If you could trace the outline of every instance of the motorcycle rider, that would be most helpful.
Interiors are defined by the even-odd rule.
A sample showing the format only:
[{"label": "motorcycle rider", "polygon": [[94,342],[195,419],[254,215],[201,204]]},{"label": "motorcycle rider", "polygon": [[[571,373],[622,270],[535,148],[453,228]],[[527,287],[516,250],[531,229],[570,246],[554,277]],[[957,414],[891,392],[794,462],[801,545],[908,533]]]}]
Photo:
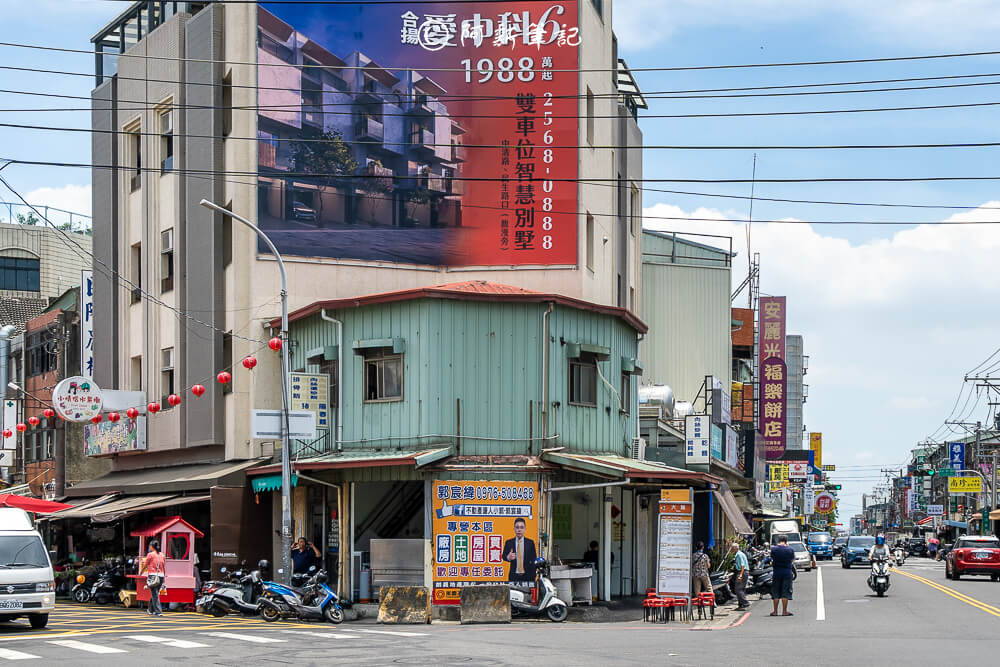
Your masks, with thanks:
[{"label": "motorcycle rider", "polygon": [[878,558],[881,559],[888,559],[890,555],[888,547],[885,544],[885,539],[883,535],[878,535],[876,538],[876,542],[869,552],[869,560],[873,562]]}]

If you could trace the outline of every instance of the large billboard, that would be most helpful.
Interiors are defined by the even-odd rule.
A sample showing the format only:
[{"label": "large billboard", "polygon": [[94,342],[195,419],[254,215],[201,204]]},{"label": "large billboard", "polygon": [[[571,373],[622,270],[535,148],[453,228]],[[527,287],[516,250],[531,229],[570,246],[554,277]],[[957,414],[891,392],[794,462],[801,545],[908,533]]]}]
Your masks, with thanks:
[{"label": "large billboard", "polygon": [[258,221],[283,255],[449,266],[570,265],[577,263],[578,68],[578,0],[550,2],[456,2],[317,4],[261,2],[258,8]]},{"label": "large billboard", "polygon": [[433,604],[459,605],[460,588],[489,583],[508,582],[533,586],[535,579],[535,559],[541,555],[538,549],[539,528],[538,524],[539,484],[532,482],[492,481],[434,481],[432,485],[433,503],[432,529],[434,538]]}]

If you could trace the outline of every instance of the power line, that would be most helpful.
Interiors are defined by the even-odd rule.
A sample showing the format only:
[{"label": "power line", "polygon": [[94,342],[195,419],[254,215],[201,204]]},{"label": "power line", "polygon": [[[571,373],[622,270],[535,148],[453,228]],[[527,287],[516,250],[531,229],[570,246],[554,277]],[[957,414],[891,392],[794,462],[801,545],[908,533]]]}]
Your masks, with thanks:
[{"label": "power line", "polygon": [[[699,150],[704,151],[727,150],[749,151],[762,150],[830,150],[907,149],[971,148],[999,147],[1000,142],[956,142],[950,143],[894,144],[841,144],[819,145],[765,145],[761,146],[739,145],[676,145],[568,144],[537,144],[537,149],[580,149],[584,148],[622,150]],[[162,137],[162,133],[105,129],[6,123],[0,123],[0,127],[38,131],[72,132],[97,134],[130,135]],[[218,139],[245,141],[261,141],[261,137],[248,137],[228,135],[211,135],[183,133],[172,133],[173,138]],[[291,143],[330,143],[329,139],[314,137],[275,137],[267,140]],[[512,147],[508,144],[477,144],[463,143],[456,146],[465,149],[494,149]],[[383,141],[344,140],[349,145],[384,145]],[[457,144],[445,143],[420,142],[422,146],[452,148]]]},{"label": "power line", "polygon": [[[631,72],[667,72],[786,67],[823,66],[828,65],[951,59],[1000,55],[1000,51],[983,51],[937,54],[831,60],[793,61],[770,63],[757,63],[631,68]],[[142,54],[121,54],[121,57],[213,64],[288,67],[288,64],[264,63],[226,60],[200,59]],[[0,46],[15,48],[95,55],[93,50],[78,49],[11,42],[0,42]],[[297,0],[302,4],[352,4],[401,4],[406,0],[377,0],[363,3],[332,0],[309,2],[305,0]],[[465,72],[465,68],[415,68],[381,65],[381,69],[399,71]],[[618,72],[618,67],[610,68],[580,68],[543,70],[553,72],[589,73]],[[345,69],[362,70],[368,66],[329,66],[316,64],[301,66],[305,68],[341,70]],[[215,0],[216,2],[240,4],[258,4],[257,0]],[[490,0],[498,3],[503,0]],[[422,4],[418,2],[405,4]]]}]

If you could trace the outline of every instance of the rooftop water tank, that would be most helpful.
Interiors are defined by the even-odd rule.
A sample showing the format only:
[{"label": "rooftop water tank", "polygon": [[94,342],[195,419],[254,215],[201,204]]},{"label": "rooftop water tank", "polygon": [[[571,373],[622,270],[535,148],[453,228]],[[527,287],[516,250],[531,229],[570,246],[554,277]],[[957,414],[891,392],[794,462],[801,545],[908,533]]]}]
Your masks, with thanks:
[{"label": "rooftop water tank", "polygon": [[667,385],[659,384],[657,385],[648,385],[639,387],[639,404],[660,407],[662,416],[668,419],[674,418],[675,404],[674,394],[671,387]]}]

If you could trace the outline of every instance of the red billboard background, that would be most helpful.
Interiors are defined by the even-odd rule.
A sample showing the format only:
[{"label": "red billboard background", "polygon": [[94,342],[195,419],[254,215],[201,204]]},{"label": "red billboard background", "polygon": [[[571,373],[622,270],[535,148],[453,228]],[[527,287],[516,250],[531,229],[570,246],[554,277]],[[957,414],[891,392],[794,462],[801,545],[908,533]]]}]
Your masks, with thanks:
[{"label": "red billboard background", "polygon": [[258,31],[259,115],[259,219],[282,253],[335,258],[465,266],[575,264],[577,260],[577,184],[579,108],[577,0],[558,2],[448,2],[417,4],[304,5],[261,2]]}]

